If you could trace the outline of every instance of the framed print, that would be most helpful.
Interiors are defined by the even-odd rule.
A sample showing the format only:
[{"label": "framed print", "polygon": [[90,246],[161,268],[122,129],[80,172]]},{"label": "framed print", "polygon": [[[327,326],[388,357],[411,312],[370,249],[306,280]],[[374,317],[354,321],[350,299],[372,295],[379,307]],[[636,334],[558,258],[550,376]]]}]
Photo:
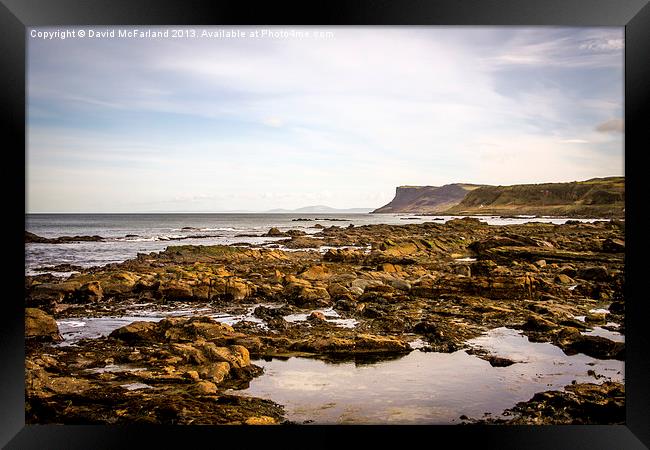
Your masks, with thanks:
[{"label": "framed print", "polygon": [[10,448],[115,448],[141,441],[171,445],[196,439],[307,439],[341,433],[371,441],[412,436],[499,448],[643,448],[648,445],[648,365],[643,292],[642,158],[648,95],[649,8],[646,1],[522,2],[516,1],[344,2],[249,5],[231,2],[70,2],[3,2],[1,31],[7,147],[6,191],[23,206],[24,221],[9,219],[7,279],[12,288],[5,303],[2,444]]}]

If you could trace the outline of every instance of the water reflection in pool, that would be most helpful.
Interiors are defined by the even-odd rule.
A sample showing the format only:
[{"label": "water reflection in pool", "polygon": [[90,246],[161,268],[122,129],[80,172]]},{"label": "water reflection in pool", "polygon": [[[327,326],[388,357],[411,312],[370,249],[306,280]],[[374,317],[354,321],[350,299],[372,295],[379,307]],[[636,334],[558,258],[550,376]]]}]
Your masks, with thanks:
[{"label": "water reflection in pool", "polygon": [[[338,423],[361,424],[448,424],[459,423],[461,415],[478,418],[487,413],[497,416],[505,409],[531,398],[534,393],[546,390],[559,390],[573,381],[601,383],[609,379],[622,381],[624,363],[620,361],[595,359],[582,354],[567,356],[559,348],[547,343],[532,343],[517,331],[500,327],[468,343],[473,346],[482,348],[500,357],[507,357],[520,362],[507,367],[493,367],[486,361],[461,351],[448,354],[414,351],[401,358],[368,364],[349,362],[334,364],[315,359],[293,358],[286,360],[257,360],[253,363],[265,367],[265,374],[253,380],[246,391],[234,391],[240,394],[271,399],[285,406],[286,416],[289,420],[300,423],[334,424]],[[605,377],[597,379],[587,373],[589,369]]]}]

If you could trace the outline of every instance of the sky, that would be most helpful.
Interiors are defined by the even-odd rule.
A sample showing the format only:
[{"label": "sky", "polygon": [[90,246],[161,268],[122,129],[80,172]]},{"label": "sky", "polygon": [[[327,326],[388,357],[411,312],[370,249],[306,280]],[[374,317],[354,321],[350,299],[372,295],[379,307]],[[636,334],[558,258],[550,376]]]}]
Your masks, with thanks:
[{"label": "sky", "polygon": [[[624,28],[496,27],[455,27],[239,27],[181,28],[195,37],[119,37],[119,31],[134,28],[36,28],[28,31],[26,189],[27,212],[197,212],[252,211],[322,205],[338,208],[377,208],[389,202],[400,185],[440,185],[459,182],[497,185],[570,181],[624,174],[623,115]],[[43,34],[62,30],[86,32],[84,37]],[[238,31],[242,37],[225,37],[220,31]],[[98,32],[113,30],[116,36],[97,37]],[[173,29],[139,27],[141,31]]]}]

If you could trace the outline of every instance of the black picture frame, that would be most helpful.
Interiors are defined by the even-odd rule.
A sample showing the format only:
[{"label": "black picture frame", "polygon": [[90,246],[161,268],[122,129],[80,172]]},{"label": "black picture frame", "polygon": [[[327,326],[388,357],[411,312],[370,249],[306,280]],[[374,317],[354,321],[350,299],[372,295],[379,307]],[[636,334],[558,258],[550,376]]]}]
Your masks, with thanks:
[{"label": "black picture frame", "polygon": [[[3,322],[0,328],[0,356],[2,363],[0,390],[0,445],[10,448],[128,448],[139,441],[153,448],[184,445],[201,438],[214,445],[223,445],[224,439],[237,438],[231,445],[250,445],[252,440],[264,445],[339,445],[348,439],[337,433],[360,434],[364,445],[389,439],[417,446],[417,438],[426,445],[440,445],[444,439],[454,446],[472,444],[485,448],[563,448],[608,449],[647,448],[650,444],[650,385],[649,340],[645,327],[648,300],[644,296],[643,274],[646,243],[641,215],[644,204],[643,150],[648,148],[646,133],[650,94],[650,7],[647,0],[393,0],[339,0],[255,2],[228,0],[217,1],[139,0],[87,1],[79,0],[0,0],[0,74],[3,82],[1,112],[5,140],[2,182],[6,198],[23,209],[6,215],[5,256],[7,263],[3,279],[11,287],[2,300]],[[25,78],[26,28],[38,26],[93,25],[246,25],[468,25],[625,26],[625,149],[626,203],[626,426],[448,426],[412,427],[394,426],[372,427],[203,427],[127,426],[123,427],[55,425],[25,426],[24,409],[24,272],[19,262],[24,261],[25,165]]]}]

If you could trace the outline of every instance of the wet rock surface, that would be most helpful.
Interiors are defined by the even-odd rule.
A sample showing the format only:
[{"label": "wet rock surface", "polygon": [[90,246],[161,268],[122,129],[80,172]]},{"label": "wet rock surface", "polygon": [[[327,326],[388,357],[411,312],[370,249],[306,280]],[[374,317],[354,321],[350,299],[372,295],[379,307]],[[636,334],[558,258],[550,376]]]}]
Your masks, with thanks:
[{"label": "wet rock surface", "polygon": [[505,411],[504,414],[513,417],[510,419],[484,419],[471,421],[477,424],[541,425],[574,425],[597,424],[625,424],[625,391],[624,384],[608,381],[601,384],[585,383],[579,383],[566,386],[564,391],[548,391],[535,394],[529,401],[519,403],[514,407]]},{"label": "wet rock surface", "polygon": [[82,242],[86,241],[95,242],[102,241],[105,239],[102,237],[97,235],[89,236],[62,236],[54,238],[47,238],[25,231],[25,243],[40,243],[55,244],[75,242]]},{"label": "wet rock surface", "polygon": [[251,363],[248,348],[237,344],[244,336],[228,326],[207,318],[172,318],[157,322],[136,322],[116,330],[109,337],[83,341],[80,347],[44,347],[40,344],[31,344],[26,361],[27,420],[31,423],[155,423],[176,424],[279,423],[282,417],[282,408],[271,401],[251,398],[246,399],[224,394],[225,389],[245,387],[252,378],[261,374],[262,370]]},{"label": "wet rock surface", "polygon": [[[331,226],[311,234],[268,231],[282,240],[255,248],[232,246],[171,246],[161,253],[144,254],[123,263],[91,268],[65,279],[43,276],[25,277],[26,305],[58,318],[119,316],[127,304],[146,304],[167,310],[181,304],[248,310],[259,322],[240,322],[230,327],[206,317],[130,323],[105,337],[82,340],[69,347],[35,343],[28,350],[27,378],[36,383],[28,390],[29,422],[114,423],[137,421],[164,423],[276,423],[282,420],[281,407],[255,398],[234,399],[223,394],[224,386],[239,387],[262,372],[242,362],[250,358],[305,356],[324,359],[392,358],[410,352],[409,339],[420,338],[428,351],[451,352],[468,347],[465,342],[499,326],[521,330],[532,342],[550,342],[569,354],[582,353],[596,358],[624,360],[625,343],[583,334],[599,325],[624,333],[624,222],[617,221],[558,225],[539,223],[490,227],[477,219],[467,218],[440,224],[371,225],[346,228]],[[104,368],[112,364],[140,364],[141,371],[85,373],[84,368]],[[518,362],[487,354],[476,354],[498,368]],[[72,397],[74,407],[62,407]],[[151,405],[138,411],[136,404]]]}]

